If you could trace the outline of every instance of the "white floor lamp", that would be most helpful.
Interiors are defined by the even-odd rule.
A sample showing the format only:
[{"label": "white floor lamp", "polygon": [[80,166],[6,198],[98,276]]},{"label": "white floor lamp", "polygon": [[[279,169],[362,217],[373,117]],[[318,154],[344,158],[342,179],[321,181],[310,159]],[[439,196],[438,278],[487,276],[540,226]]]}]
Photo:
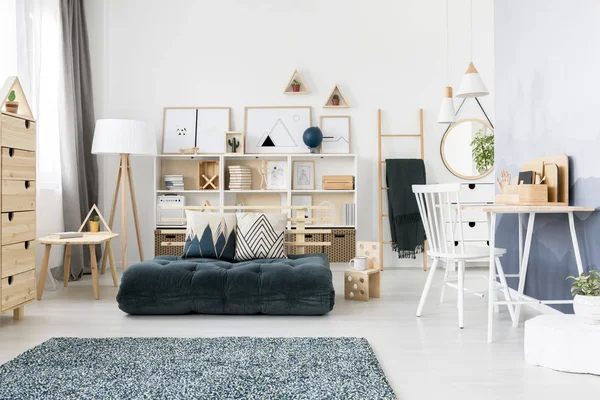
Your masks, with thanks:
[{"label": "white floor lamp", "polygon": [[[92,154],[120,154],[120,160],[112,202],[108,225],[112,228],[118,199],[119,187],[121,191],[121,219],[122,269],[126,270],[127,264],[126,250],[127,246],[127,191],[129,187],[139,251],[140,260],[144,260],[135,193],[133,182],[130,155],[155,156],[157,152],[155,137],[148,130],[145,122],[132,120],[118,119],[97,119],[93,140],[92,149]],[[106,257],[104,257],[101,272],[105,272]]]}]

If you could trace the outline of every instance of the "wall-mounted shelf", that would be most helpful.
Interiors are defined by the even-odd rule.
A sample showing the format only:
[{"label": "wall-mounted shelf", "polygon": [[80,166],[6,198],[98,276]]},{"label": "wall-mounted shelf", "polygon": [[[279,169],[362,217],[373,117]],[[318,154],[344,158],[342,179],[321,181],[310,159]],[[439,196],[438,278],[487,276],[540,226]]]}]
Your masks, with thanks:
[{"label": "wall-mounted shelf", "polygon": [[[298,69],[295,69],[284,90],[283,94],[309,94],[310,91],[303,80]],[[294,91],[293,85],[292,85],[294,81],[299,82],[300,86],[298,91]]]},{"label": "wall-mounted shelf", "polygon": [[[327,98],[327,99],[324,105],[324,108],[348,108],[351,106],[350,105],[342,94],[338,86],[339,85],[335,85]],[[334,102],[334,96],[338,96],[339,104],[335,105]]]}]

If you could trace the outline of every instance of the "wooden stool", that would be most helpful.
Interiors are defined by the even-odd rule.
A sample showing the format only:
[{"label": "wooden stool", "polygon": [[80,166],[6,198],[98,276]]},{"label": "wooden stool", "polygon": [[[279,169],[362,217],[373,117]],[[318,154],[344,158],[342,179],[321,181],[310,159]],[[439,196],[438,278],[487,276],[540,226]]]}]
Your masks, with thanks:
[{"label": "wooden stool", "polygon": [[376,298],[380,297],[380,269],[369,269],[361,271],[350,269],[345,271],[344,282],[345,282],[344,287],[345,299],[348,300],[369,301],[371,297]]}]

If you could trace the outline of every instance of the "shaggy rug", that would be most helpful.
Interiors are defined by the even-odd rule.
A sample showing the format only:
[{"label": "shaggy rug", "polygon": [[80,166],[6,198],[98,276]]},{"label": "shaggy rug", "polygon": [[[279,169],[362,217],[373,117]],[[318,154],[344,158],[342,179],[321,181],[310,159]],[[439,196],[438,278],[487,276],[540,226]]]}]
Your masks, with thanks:
[{"label": "shaggy rug", "polygon": [[0,367],[0,399],[258,399],[392,399],[396,398],[367,340],[363,338],[278,338],[224,337],[217,338],[53,338],[26,352]]}]

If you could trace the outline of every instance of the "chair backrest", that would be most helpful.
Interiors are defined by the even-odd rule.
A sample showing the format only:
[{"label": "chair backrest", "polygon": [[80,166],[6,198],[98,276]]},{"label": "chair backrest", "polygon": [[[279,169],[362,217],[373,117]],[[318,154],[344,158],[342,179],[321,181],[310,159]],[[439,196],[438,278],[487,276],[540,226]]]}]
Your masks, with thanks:
[{"label": "chair backrest", "polygon": [[[412,188],[415,194],[421,217],[424,227],[430,252],[449,256],[459,254],[464,254],[464,247],[462,219],[460,207],[460,183],[446,184],[413,185]],[[458,250],[455,242],[459,243]]]}]

